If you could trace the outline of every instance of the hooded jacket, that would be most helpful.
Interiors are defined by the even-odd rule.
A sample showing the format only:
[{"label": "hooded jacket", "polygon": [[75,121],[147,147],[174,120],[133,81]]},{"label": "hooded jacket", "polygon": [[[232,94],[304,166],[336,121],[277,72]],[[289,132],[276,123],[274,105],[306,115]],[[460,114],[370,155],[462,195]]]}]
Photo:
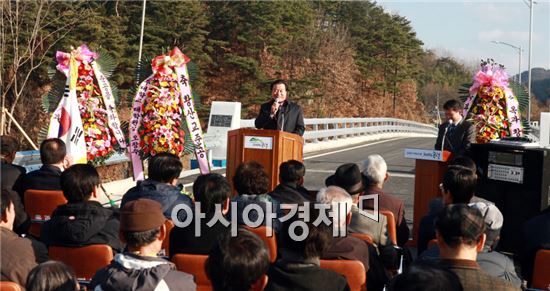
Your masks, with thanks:
[{"label": "hooded jacket", "polygon": [[112,210],[104,207],[98,202],[94,201],[85,201],[87,202],[69,203],[58,206],[52,215],[51,219],[44,223],[41,234],[41,240],[48,245],[67,246],[83,246],[95,244],[107,244],[111,246],[115,252],[121,252],[124,246],[118,238],[119,226],[118,214]]},{"label": "hooded jacket", "polygon": [[[156,181],[147,178],[146,180],[138,182],[136,186],[127,191],[127,193],[123,196],[120,208],[123,208],[125,204],[131,201],[142,198],[154,200],[160,203],[165,217],[172,220],[171,216],[173,208],[180,204],[185,204],[193,210],[193,203],[190,197],[181,193],[181,189],[179,187]],[[179,211],[178,216],[179,221],[185,221],[187,216],[186,211]]]},{"label": "hooded jacket", "polygon": [[196,285],[193,280],[193,276],[183,272],[177,271],[174,264],[161,258],[155,257],[147,257],[125,253],[123,254],[117,254],[111,264],[98,271],[93,278],[90,285],[90,290],[101,291],[108,291],[112,290],[123,291],[146,291],[153,290],[157,291],[164,290],[196,290]]}]

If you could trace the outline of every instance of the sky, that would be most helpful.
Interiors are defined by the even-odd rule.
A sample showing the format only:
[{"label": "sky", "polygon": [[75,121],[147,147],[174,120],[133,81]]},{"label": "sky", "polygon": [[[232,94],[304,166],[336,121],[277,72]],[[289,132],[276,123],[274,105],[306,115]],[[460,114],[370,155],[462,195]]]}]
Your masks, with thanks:
[{"label": "sky", "polygon": [[[518,74],[519,50],[506,45],[492,43],[492,41],[499,41],[523,48],[522,63],[522,71],[527,71],[528,65],[529,39],[529,22],[530,10],[528,5],[522,0],[479,1],[439,0],[424,1],[412,0],[408,1],[380,0],[376,2],[383,7],[387,12],[399,14],[411,21],[411,26],[417,34],[417,38],[424,42],[424,49],[432,49],[444,56],[452,56],[470,65],[478,65],[481,59],[493,58],[497,63],[503,64],[510,75]],[[533,16],[532,68],[541,67],[550,70],[550,0],[537,0],[534,5]]]}]

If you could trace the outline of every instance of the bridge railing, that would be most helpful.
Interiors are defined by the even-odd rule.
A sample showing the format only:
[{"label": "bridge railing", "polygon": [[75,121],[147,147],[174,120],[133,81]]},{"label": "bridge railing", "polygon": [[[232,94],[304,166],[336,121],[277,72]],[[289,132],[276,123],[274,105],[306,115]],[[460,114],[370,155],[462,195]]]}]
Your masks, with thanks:
[{"label": "bridge railing", "polygon": [[[308,143],[313,143],[337,139],[370,135],[389,133],[407,133],[430,134],[437,135],[437,128],[431,125],[401,119],[389,118],[308,118],[304,120],[306,126],[306,130],[304,134],[304,140]],[[241,127],[254,127],[254,119],[244,119],[240,122]]]}]

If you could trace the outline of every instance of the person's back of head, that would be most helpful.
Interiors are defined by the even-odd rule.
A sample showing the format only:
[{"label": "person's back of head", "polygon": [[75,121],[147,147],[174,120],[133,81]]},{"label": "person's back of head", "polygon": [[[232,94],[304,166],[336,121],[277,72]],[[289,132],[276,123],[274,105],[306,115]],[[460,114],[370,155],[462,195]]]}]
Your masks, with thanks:
[{"label": "person's back of head", "polygon": [[492,251],[497,245],[500,238],[500,232],[503,225],[504,219],[502,214],[498,208],[493,204],[481,202],[473,203],[468,205],[479,210],[485,222],[485,232],[486,238],[484,247],[484,251]]},{"label": "person's back of head", "polygon": [[[322,221],[316,225],[314,222],[322,215],[320,210],[312,204],[308,203],[309,207],[309,220],[305,216],[301,218],[296,214],[289,219],[283,222],[283,226],[281,232],[280,246],[283,250],[290,251],[292,254],[302,256],[303,260],[319,259],[325,251],[329,249],[332,241],[332,226],[328,225]],[[324,215],[328,217],[326,212]],[[284,251],[283,254],[284,259]]]},{"label": "person's back of head", "polygon": [[236,237],[232,237],[229,233],[219,236],[211,250],[208,258],[205,264],[205,269],[215,291],[238,291],[250,290],[252,285],[258,281],[267,271],[270,265],[269,258],[269,253],[265,244],[258,236],[244,229],[239,229]]},{"label": "person's back of head", "polygon": [[19,147],[19,143],[17,139],[15,137],[6,135],[2,135],[1,137],[0,135],[0,142],[1,152],[0,150],[1,158],[4,160],[8,163],[11,163],[15,157],[15,153],[18,151]]},{"label": "person's back of head", "polygon": [[[153,249],[155,254],[160,251],[162,242],[166,235],[164,224],[166,219],[163,213],[161,205],[156,201],[142,198],[131,201],[125,204],[120,213],[120,234],[121,238],[126,244],[129,251],[134,252],[139,252],[140,249],[147,248]],[[142,255],[147,255],[140,253]]]},{"label": "person's back of head", "polygon": [[376,154],[374,155],[369,155],[365,161],[363,161],[363,169],[362,174],[367,179],[369,186],[381,186],[387,178],[387,165],[385,161],[382,156]]},{"label": "person's back of head", "polygon": [[40,146],[40,156],[42,164],[47,165],[51,165],[58,164],[64,161],[65,157],[67,153],[66,150],[66,146],[64,142],[60,139],[56,138],[51,138],[43,141]]},{"label": "person's back of head", "polygon": [[[474,255],[483,248],[483,244],[485,240],[485,223],[478,209],[470,207],[466,204],[452,204],[445,207],[438,215],[435,222],[436,230],[436,234],[441,253],[442,258],[450,257],[465,250],[470,250]],[[475,260],[475,256],[471,259]]]},{"label": "person's back of head", "polygon": [[476,186],[477,181],[477,177],[475,173],[468,169],[461,167],[456,167],[450,166],[445,173],[443,177],[442,187],[444,200],[447,204],[454,203],[469,203],[474,194]]},{"label": "person's back of head", "polygon": [[193,185],[193,193],[196,202],[201,202],[201,213],[215,213],[215,204],[220,204],[223,210],[224,205],[231,195],[231,186],[225,177],[219,174],[209,173],[210,174],[201,175],[196,179]]},{"label": "person's back of head", "polygon": [[70,291],[79,290],[79,286],[72,269],[63,263],[58,261],[47,261],[36,266],[29,274],[27,278],[26,287],[25,287],[27,291]]},{"label": "person's back of head", "polygon": [[97,195],[101,182],[98,172],[92,165],[86,164],[75,164],[70,167],[61,174],[60,182],[63,193],[69,203],[74,203],[87,201],[91,199],[93,195]]},{"label": "person's back of head", "polygon": [[237,168],[234,176],[233,177],[233,184],[236,190],[239,195],[244,194],[249,194],[253,195],[258,194],[262,194],[266,193],[269,189],[269,178],[262,165],[254,161],[244,163],[240,164]]},{"label": "person's back of head", "polygon": [[476,173],[477,169],[477,167],[475,163],[470,157],[466,156],[457,156],[453,158],[449,165],[455,167],[460,166],[469,169],[474,173]]},{"label": "person's back of head", "polygon": [[334,209],[338,214],[333,217],[335,223],[334,227],[338,226],[342,229],[344,229],[349,217],[353,203],[352,198],[344,189],[337,186],[329,186],[329,187],[320,189],[320,190],[317,194],[316,199],[318,203],[328,204],[332,207],[338,207],[339,210]]},{"label": "person's back of head", "polygon": [[9,193],[7,189],[2,189],[1,192],[1,198],[0,202],[1,208],[1,220],[0,225],[11,230],[13,229],[13,225],[15,218],[15,211],[13,203]]},{"label": "person's back of head", "polygon": [[426,262],[421,264],[416,263],[408,268],[401,274],[393,278],[389,286],[388,291],[438,291],[442,290],[447,291],[462,291],[463,288],[457,275],[443,267]]},{"label": "person's back of head", "polygon": [[176,155],[169,153],[160,153],[150,158],[148,166],[148,177],[153,180],[164,183],[171,183],[178,178],[183,168],[183,166],[180,160]]},{"label": "person's back of head", "polygon": [[280,165],[279,170],[279,179],[281,183],[296,183],[300,185],[303,184],[303,179],[305,175],[305,168],[304,164],[298,161],[294,160],[291,160],[284,162]]}]

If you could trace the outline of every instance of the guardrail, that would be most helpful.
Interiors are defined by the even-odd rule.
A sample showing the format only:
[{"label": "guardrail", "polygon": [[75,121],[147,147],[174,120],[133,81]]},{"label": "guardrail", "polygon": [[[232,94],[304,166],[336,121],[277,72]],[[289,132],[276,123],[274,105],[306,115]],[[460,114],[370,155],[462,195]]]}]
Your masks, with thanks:
[{"label": "guardrail", "polygon": [[[314,143],[352,137],[390,133],[409,133],[430,134],[437,135],[437,128],[433,126],[416,122],[406,120],[390,118],[312,118],[310,119],[305,119],[306,131],[304,135],[304,139],[306,143]],[[37,170],[41,165],[40,156],[38,151],[18,151],[14,163],[25,166],[28,171]],[[129,160],[126,154],[115,154],[105,161],[106,165],[128,162]],[[244,119],[240,122],[241,127],[254,127],[254,119]]]},{"label": "guardrail", "polygon": [[[438,129],[434,126],[406,120],[391,118],[309,118],[304,120],[306,126],[306,130],[304,134],[304,139],[306,143],[313,143],[343,138],[389,133],[409,133],[430,134],[437,135]],[[244,119],[240,122],[241,127],[254,127],[254,119]]]}]

